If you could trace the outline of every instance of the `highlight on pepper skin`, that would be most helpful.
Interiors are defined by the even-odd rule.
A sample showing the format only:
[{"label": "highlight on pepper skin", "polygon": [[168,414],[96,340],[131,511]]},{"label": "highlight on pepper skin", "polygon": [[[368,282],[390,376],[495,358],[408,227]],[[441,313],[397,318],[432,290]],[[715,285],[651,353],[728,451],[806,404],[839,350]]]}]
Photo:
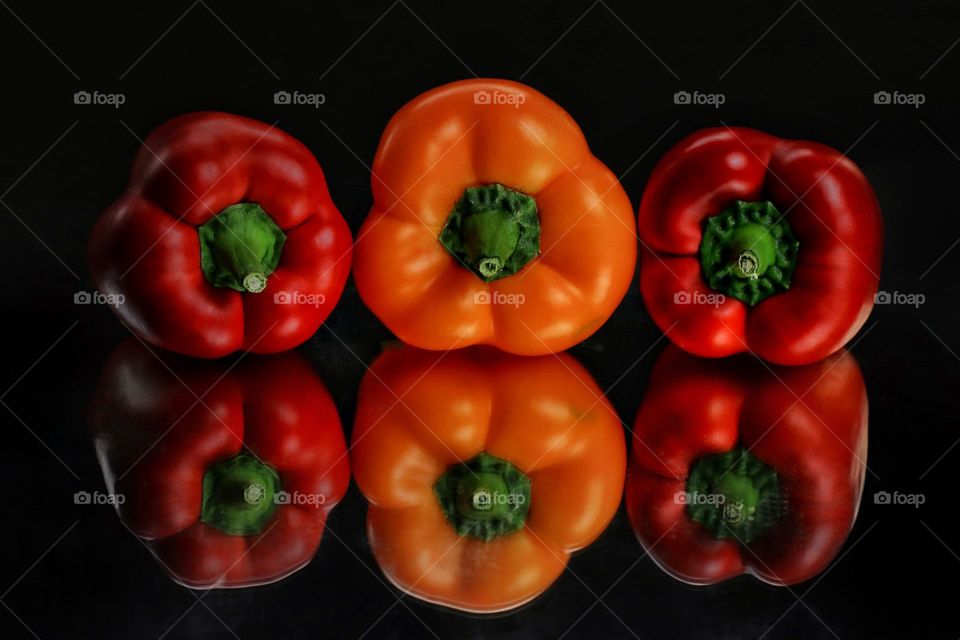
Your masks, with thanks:
[{"label": "highlight on pepper skin", "polygon": [[615,514],[621,500],[626,464],[626,449],[621,421],[588,373],[570,355],[518,357],[483,346],[441,354],[407,347],[382,353],[361,383],[351,449],[351,462],[357,484],[368,501],[367,530],[372,551],[385,576],[401,590],[423,600],[466,612],[491,613],[514,609],[543,593],[563,573],[572,552],[585,548],[599,536]]},{"label": "highlight on pepper skin", "polygon": [[656,362],[636,420],[626,491],[627,514],[643,548],[665,572],[677,579],[695,585],[714,584],[746,573],[775,586],[791,585],[810,579],[826,569],[842,548],[855,522],[862,494],[866,467],[868,401],[861,372],[852,354],[843,351],[810,366],[769,368],[747,355],[721,360],[698,359],[671,345]]},{"label": "highlight on pepper skin", "polygon": [[146,138],[134,161],[127,191],[101,215],[91,234],[87,252],[92,276],[99,291],[125,301],[112,308],[124,324],[141,338],[161,348],[196,357],[217,358],[239,350],[272,354],[297,347],[314,334],[338,302],[349,274],[352,245],[350,229],[330,198],[322,169],[310,151],[293,137],[266,123],[226,113],[198,112],[180,116],[161,125]]},{"label": "highlight on pepper skin", "polygon": [[310,562],[319,547],[328,514],[345,495],[350,475],[345,442],[337,411],[324,384],[306,360],[295,353],[264,357],[249,356],[235,364],[193,360],[162,352],[163,363],[137,340],[130,339],[115,350],[104,369],[90,409],[91,432],[109,494],[123,497],[114,501],[120,519],[132,533],[143,540],[173,581],[193,589],[236,588],[270,584],[291,575]]},{"label": "highlight on pepper skin", "polygon": [[786,365],[809,364],[823,359],[846,345],[867,321],[878,289],[883,245],[883,219],[870,182],[849,158],[820,143],[782,139],[753,129],[727,127],[697,131],[677,143],[656,165],[647,183],[638,212],[638,232],[643,246],[640,257],[641,290],[646,308],[657,326],[678,346],[697,356],[720,357],[750,351],[769,362]]},{"label": "highlight on pepper skin", "polygon": [[400,109],[387,124],[374,159],[372,180],[373,206],[357,237],[354,277],[362,300],[399,339],[418,348],[442,350],[486,343],[521,356],[560,352],[588,338],[607,321],[627,291],[636,268],[636,226],[630,202],[615,175],[591,153],[581,129],[560,106],[528,86],[506,80],[478,79],[450,83],[422,94]]}]

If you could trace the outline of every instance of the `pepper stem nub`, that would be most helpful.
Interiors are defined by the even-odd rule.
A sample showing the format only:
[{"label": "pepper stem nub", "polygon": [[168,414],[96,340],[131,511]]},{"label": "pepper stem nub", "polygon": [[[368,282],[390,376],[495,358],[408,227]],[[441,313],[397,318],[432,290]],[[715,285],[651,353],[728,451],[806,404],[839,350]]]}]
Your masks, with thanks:
[{"label": "pepper stem nub", "polygon": [[751,250],[747,249],[740,252],[737,258],[736,262],[739,273],[748,278],[753,279],[758,279],[760,264],[757,255]]}]

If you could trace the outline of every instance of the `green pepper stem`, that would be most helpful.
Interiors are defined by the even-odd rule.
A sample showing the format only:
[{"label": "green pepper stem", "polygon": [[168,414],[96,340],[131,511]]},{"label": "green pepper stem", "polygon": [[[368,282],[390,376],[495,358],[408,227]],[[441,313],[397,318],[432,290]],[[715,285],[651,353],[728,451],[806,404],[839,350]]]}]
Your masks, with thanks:
[{"label": "green pepper stem", "polygon": [[783,507],[778,476],[774,469],[757,458],[741,446],[728,452],[701,457],[693,463],[689,473],[686,488],[687,511],[691,519],[699,523],[716,539],[734,538],[747,544],[769,529],[780,518]]},{"label": "green pepper stem", "polygon": [[242,203],[228,207],[198,229],[201,253],[201,268],[206,278],[213,286],[229,288],[242,292],[261,293],[266,287],[268,278],[278,265],[286,237],[284,233],[259,205],[251,203]]},{"label": "green pepper stem", "polygon": [[443,514],[459,535],[466,535],[486,541],[515,532],[524,526],[529,508],[531,484],[529,478],[508,461],[485,453],[481,453],[466,462],[453,465],[434,483],[434,491]]},{"label": "green pepper stem", "polygon": [[796,263],[799,244],[785,219],[770,202],[749,202],[737,201],[718,215],[707,218],[700,247],[700,258],[705,280],[711,288],[754,306],[770,296],[788,289]]},{"label": "green pepper stem", "polygon": [[532,197],[499,184],[467,188],[455,205],[447,220],[439,238],[444,247],[463,265],[484,281],[488,282],[515,274],[540,253],[540,222],[535,201]]},{"label": "green pepper stem", "polygon": [[259,533],[271,518],[276,508],[274,497],[281,488],[280,479],[275,470],[248,454],[242,453],[234,457],[210,467],[204,475],[201,509],[201,521],[229,535],[251,535]]}]

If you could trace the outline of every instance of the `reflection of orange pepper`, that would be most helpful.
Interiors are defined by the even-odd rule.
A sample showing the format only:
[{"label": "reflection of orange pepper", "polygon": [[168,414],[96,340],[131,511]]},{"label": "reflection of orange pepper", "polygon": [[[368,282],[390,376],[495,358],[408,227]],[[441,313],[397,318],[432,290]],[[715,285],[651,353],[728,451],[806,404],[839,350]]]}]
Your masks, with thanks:
[{"label": "reflection of orange pepper", "polygon": [[405,349],[384,353],[361,384],[351,455],[357,483],[369,502],[368,531],[373,552],[385,575],[401,589],[429,601],[472,612],[494,612],[513,608],[539,595],[563,572],[571,552],[589,545],[607,525],[619,505],[625,472],[625,443],[619,419],[587,372],[569,354],[524,359],[480,347],[444,354]]},{"label": "reflection of orange pepper", "polygon": [[634,274],[636,258],[635,224],[629,200],[615,176],[590,151],[579,127],[561,107],[528,86],[503,80],[468,80],[441,86],[414,99],[393,117],[384,133],[373,164],[373,208],[358,236],[354,276],[362,299],[401,340],[425,349],[447,349],[487,343],[513,353],[533,355],[563,350],[587,338],[603,324],[621,300]]}]

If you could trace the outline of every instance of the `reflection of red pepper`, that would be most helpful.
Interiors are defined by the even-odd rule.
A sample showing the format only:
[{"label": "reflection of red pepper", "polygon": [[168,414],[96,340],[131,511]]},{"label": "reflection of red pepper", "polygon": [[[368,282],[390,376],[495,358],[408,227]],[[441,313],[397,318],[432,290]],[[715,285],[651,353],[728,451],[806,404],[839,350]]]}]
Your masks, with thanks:
[{"label": "reflection of red pepper", "polygon": [[350,477],[344,439],[336,409],[323,383],[304,359],[292,353],[266,358],[248,357],[232,368],[223,363],[196,362],[164,355],[166,365],[133,339],[116,349],[103,374],[91,411],[95,443],[109,491],[125,497],[117,512],[134,534],[145,539],[174,580],[193,588],[226,588],[265,584],[289,575],[309,562],[319,545],[327,515],[344,494]]},{"label": "reflection of red pepper", "polygon": [[705,129],[684,139],[666,154],[651,174],[639,211],[638,233],[646,248],[641,255],[641,285],[645,303],[655,323],[680,347],[698,356],[719,357],[749,350],[772,362],[791,365],[816,362],[843,347],[863,325],[871,311],[878,285],[882,247],[882,222],[879,206],[867,179],[849,159],[828,147],[816,143],[781,139],[748,128]]},{"label": "reflection of red pepper", "polygon": [[294,348],[315,333],[340,298],[350,267],[351,238],[349,229],[330,198],[322,171],[314,156],[301,143],[281,131],[257,121],[223,113],[193,113],[173,119],[150,134],[135,159],[127,192],[102,215],[90,238],[89,254],[92,276],[103,293],[124,295],[124,303],[114,308],[123,321],[141,337],[161,347],[196,357],[218,357],[240,349],[269,354]]},{"label": "reflection of red pepper", "polygon": [[712,584],[747,572],[770,584],[792,584],[806,580],[823,570],[845,542],[856,516],[863,485],[867,442],[867,397],[859,366],[846,351],[813,365],[772,371],[745,357],[721,361],[701,360],[670,346],[656,364],[636,422],[627,490],[627,512],[642,544],[663,569],[680,580],[696,584]]}]

